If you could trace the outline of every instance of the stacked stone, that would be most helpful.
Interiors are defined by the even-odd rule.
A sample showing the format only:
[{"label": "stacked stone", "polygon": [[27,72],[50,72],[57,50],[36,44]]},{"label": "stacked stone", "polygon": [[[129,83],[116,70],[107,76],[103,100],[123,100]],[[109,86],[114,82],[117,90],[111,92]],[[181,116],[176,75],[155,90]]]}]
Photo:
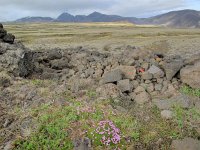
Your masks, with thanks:
[{"label": "stacked stone", "polygon": [[9,33],[6,33],[8,32],[4,29],[2,24],[0,22],[0,41],[2,41],[6,43],[13,44],[15,39],[15,36]]},{"label": "stacked stone", "polygon": [[[182,64],[178,63],[178,69],[173,69],[177,64],[172,61],[167,62],[163,54],[147,54],[147,56],[142,57],[136,57],[132,59],[132,63],[126,63],[126,65],[120,65],[113,70],[104,74],[101,83],[104,83],[103,87],[98,89],[99,94],[103,91],[104,95],[110,95],[105,93],[107,92],[112,93],[112,98],[116,98],[120,95],[118,91],[127,96],[132,100],[139,104],[143,104],[150,101],[151,97],[154,97],[161,94],[168,94],[166,92],[176,88],[178,89],[181,83],[179,79],[175,77],[177,73],[183,65],[183,61],[179,59],[173,60],[177,62],[182,62]],[[108,88],[112,88],[117,93],[113,93]]]},{"label": "stacked stone", "polygon": [[[33,57],[34,68],[33,73],[37,77],[48,79],[56,78],[61,79],[68,80],[68,84],[72,82],[72,85],[76,87],[81,86],[79,82],[93,80],[92,85],[96,85],[98,93],[103,97],[107,98],[111,96],[113,99],[122,95],[129,98],[130,100],[135,101],[140,104],[150,101],[150,99],[160,95],[167,97],[177,89],[179,89],[183,79],[180,79],[180,72],[181,68],[184,68],[185,63],[183,59],[179,56],[165,56],[162,54],[145,52],[137,49],[129,49],[117,54],[103,53],[87,50],[82,47],[72,48],[63,50],[58,48],[56,49],[39,52],[34,52]],[[79,89],[75,87],[76,91]],[[183,76],[181,73],[181,77]]]}]

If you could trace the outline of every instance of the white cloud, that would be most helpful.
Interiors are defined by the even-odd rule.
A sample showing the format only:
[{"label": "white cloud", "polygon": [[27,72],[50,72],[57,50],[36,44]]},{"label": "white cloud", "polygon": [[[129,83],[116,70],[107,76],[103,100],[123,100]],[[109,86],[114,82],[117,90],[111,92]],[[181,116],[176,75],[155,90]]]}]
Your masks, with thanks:
[{"label": "white cloud", "polygon": [[21,17],[30,16],[44,16],[57,17],[61,13],[67,11],[73,14],[87,14],[93,11],[99,11],[103,13],[114,14],[125,16],[130,16],[143,17],[150,16],[164,12],[176,9],[187,8],[188,2],[190,0],[1,0],[0,11],[0,20],[13,20]]},{"label": "white cloud", "polygon": [[[124,0],[122,1],[118,1],[118,3],[117,3],[110,8],[110,12],[115,14],[120,12],[120,14],[127,16],[138,16],[142,17],[147,16],[152,16],[152,14],[155,14],[160,12],[167,11],[174,9],[180,8],[184,6],[185,2],[185,0],[142,0],[142,3],[141,0]],[[126,3],[123,1],[127,1]]]}]

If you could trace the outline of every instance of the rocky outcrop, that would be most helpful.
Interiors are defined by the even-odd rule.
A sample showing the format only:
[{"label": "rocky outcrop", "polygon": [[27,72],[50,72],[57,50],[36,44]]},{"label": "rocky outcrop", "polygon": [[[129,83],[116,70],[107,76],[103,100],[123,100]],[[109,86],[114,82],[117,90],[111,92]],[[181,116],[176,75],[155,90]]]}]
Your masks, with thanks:
[{"label": "rocky outcrop", "polygon": [[31,52],[20,43],[11,44],[5,43],[0,42],[0,71],[6,71],[6,72],[15,76],[25,77],[29,76],[32,72],[34,67],[32,61],[32,52]]},{"label": "rocky outcrop", "polygon": [[184,64],[184,60],[179,56],[173,56],[165,58],[165,60],[163,66],[164,69],[166,74],[167,80],[171,80],[180,70],[183,66]]},{"label": "rocky outcrop", "polygon": [[8,32],[4,29],[2,24],[0,22],[0,41],[2,41],[8,43],[13,44],[15,39],[15,36],[9,33],[6,33]]},{"label": "rocky outcrop", "polygon": [[9,33],[4,29],[2,24],[0,24],[0,72],[4,71],[12,76],[16,76],[25,77],[29,76],[32,72],[34,67],[33,64],[34,64],[32,61],[32,54],[33,54],[29,49],[25,48],[23,44],[19,43],[14,43],[15,36]]}]

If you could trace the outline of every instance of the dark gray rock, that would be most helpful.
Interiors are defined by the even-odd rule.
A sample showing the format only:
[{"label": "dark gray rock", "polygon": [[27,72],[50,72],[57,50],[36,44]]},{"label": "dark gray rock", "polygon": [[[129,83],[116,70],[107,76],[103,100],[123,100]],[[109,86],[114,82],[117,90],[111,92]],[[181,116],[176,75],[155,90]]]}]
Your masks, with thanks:
[{"label": "dark gray rock", "polygon": [[7,43],[12,44],[14,43],[15,37],[13,34],[7,33],[9,34],[7,34],[3,37],[3,41]]},{"label": "dark gray rock", "polygon": [[122,71],[119,69],[118,69],[105,73],[103,76],[103,80],[102,78],[103,82],[104,83],[111,83],[116,82],[122,79],[123,75],[122,76]]},{"label": "dark gray rock", "polygon": [[181,69],[180,73],[181,79],[182,82],[187,84],[193,88],[199,88],[200,90],[200,78],[199,80],[200,74],[200,61],[198,62],[193,65],[187,66]]},{"label": "dark gray rock", "polygon": [[164,62],[163,67],[165,71],[167,79],[167,80],[171,80],[177,73],[178,72],[179,72],[181,68],[182,68],[184,64],[184,60],[179,56],[174,56],[172,57],[166,58],[166,60]]},{"label": "dark gray rock", "polygon": [[183,94],[178,94],[178,95],[171,97],[173,98],[162,100],[155,100],[153,101],[154,103],[159,109],[164,110],[168,110],[172,109],[172,107],[176,105],[181,107],[184,108],[189,108],[193,105],[192,104],[189,98],[189,97]]},{"label": "dark gray rock", "polygon": [[19,76],[22,77],[27,77],[33,73],[34,68],[34,64],[32,59],[33,55],[34,54],[30,51],[28,51],[24,53],[22,57],[22,59],[21,57],[18,63],[19,71]]},{"label": "dark gray rock", "polygon": [[0,43],[0,47],[4,47],[7,51],[4,53],[0,55],[0,68],[3,68],[3,70],[12,74],[15,76],[26,77],[32,74],[34,66],[32,60],[33,52],[29,51],[29,49],[26,49],[22,44],[18,43],[12,44],[4,43]]},{"label": "dark gray rock", "polygon": [[187,137],[182,140],[173,140],[171,146],[172,150],[200,150],[200,142],[199,140]]},{"label": "dark gray rock", "polygon": [[0,24],[0,28],[3,28],[3,24],[1,22]]},{"label": "dark gray rock", "polygon": [[51,68],[53,69],[60,70],[64,69],[68,67],[68,61],[63,59],[60,59],[56,60],[52,60],[51,63]]},{"label": "dark gray rock", "polygon": [[47,60],[61,59],[62,58],[62,54],[60,50],[60,49],[57,48],[52,50],[47,54]]},{"label": "dark gray rock", "polygon": [[121,91],[122,92],[131,92],[132,88],[130,82],[130,80],[128,79],[124,79],[126,80],[121,80],[117,82],[117,85]]},{"label": "dark gray rock", "polygon": [[7,33],[7,31],[5,29],[1,28],[0,29],[0,38],[3,38]]},{"label": "dark gray rock", "polygon": [[153,65],[149,68],[148,72],[152,74],[154,78],[160,78],[164,77],[164,73],[161,69],[154,65]]}]

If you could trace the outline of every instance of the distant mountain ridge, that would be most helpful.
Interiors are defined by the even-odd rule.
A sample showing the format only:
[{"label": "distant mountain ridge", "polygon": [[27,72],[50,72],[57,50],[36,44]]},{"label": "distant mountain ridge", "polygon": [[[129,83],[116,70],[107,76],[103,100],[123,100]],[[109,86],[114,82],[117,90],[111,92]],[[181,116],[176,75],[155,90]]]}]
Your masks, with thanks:
[{"label": "distant mountain ridge", "polygon": [[54,21],[54,19],[50,17],[26,17],[16,20],[16,22],[50,22]]},{"label": "distant mountain ridge", "polygon": [[66,12],[61,14],[55,19],[48,17],[27,17],[16,20],[16,22],[112,22],[125,21],[130,22],[136,24],[141,24],[160,25],[179,28],[200,28],[200,11],[192,10],[182,10],[178,11],[173,11],[163,14],[148,18],[125,17],[124,17],[116,15],[108,15],[97,12],[94,12],[88,15],[78,15],[74,16]]}]

